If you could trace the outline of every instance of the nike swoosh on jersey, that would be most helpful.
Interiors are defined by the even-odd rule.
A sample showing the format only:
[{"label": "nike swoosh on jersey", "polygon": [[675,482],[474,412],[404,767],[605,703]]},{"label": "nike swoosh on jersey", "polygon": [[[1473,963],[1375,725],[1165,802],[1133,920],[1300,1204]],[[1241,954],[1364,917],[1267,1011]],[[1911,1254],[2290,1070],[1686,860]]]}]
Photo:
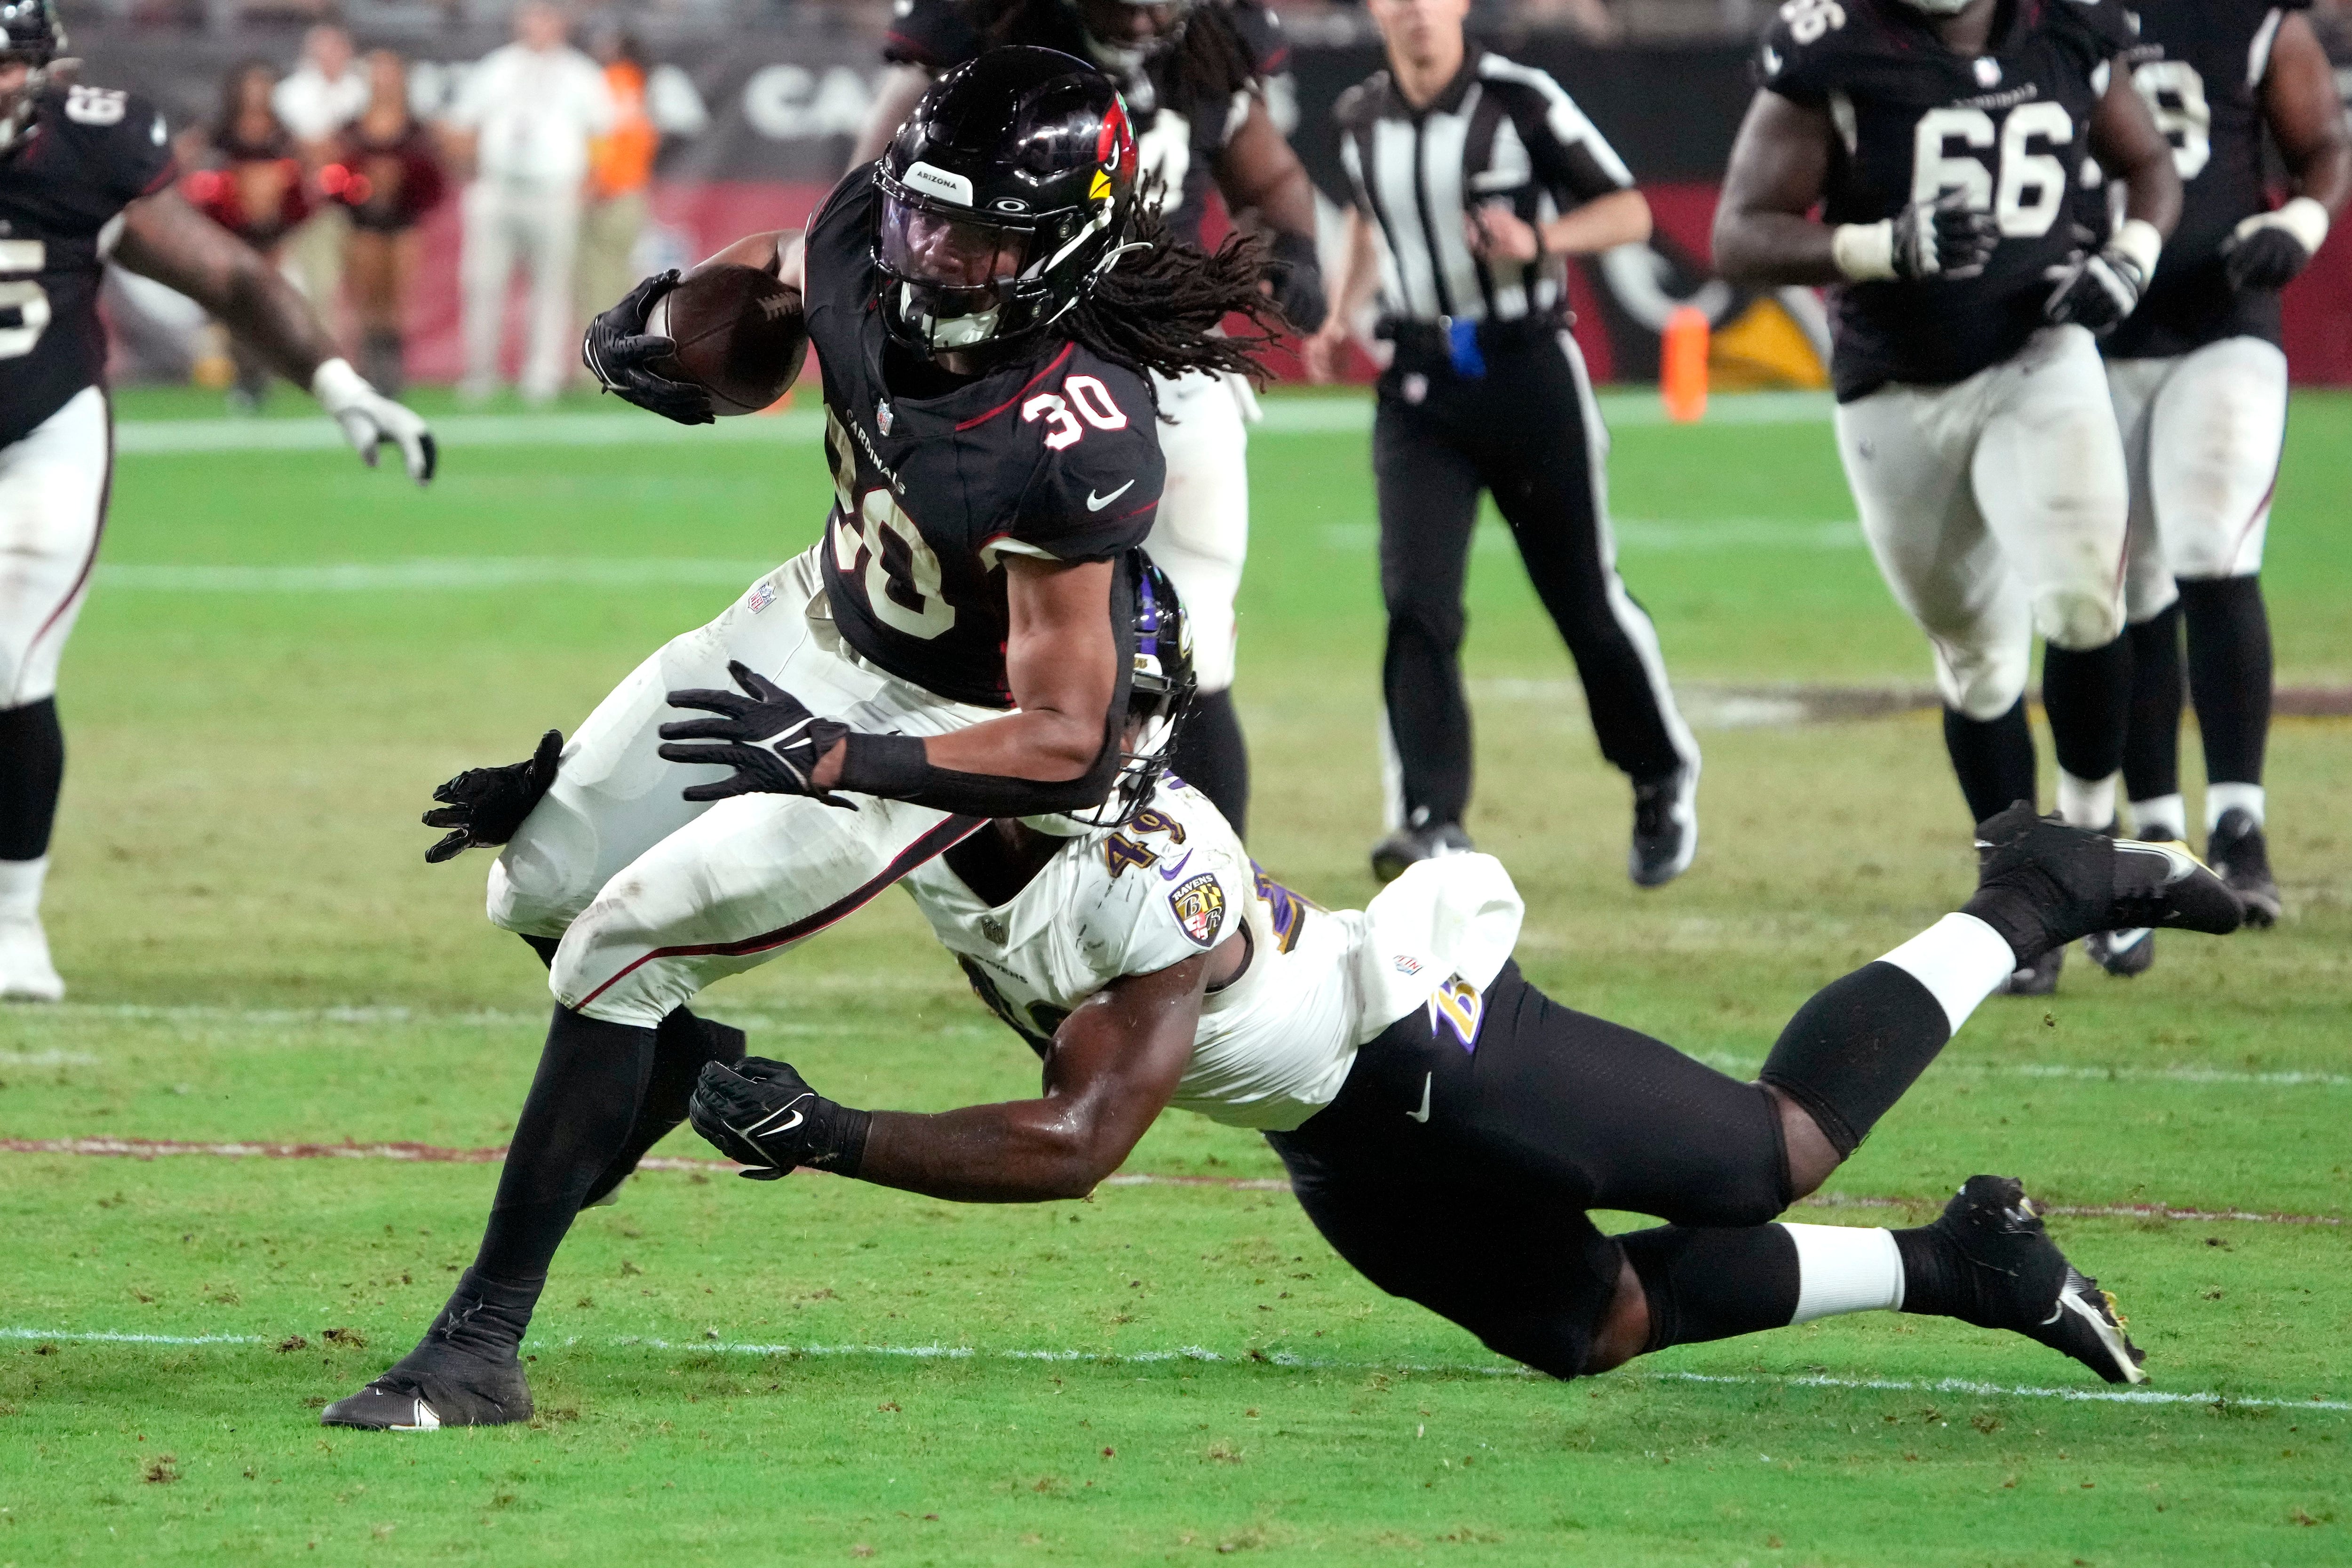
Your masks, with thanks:
[{"label": "nike swoosh on jersey", "polygon": [[1405,1112],[1409,1119],[1425,1124],[1429,1120],[1431,1112],[1431,1097],[1433,1076],[1433,1072],[1425,1074],[1423,1090],[1419,1110]]},{"label": "nike swoosh on jersey", "polygon": [[1136,481],[1131,479],[1107,495],[1099,495],[1090,491],[1086,502],[1088,511],[1098,511],[1129,489]]},{"label": "nike swoosh on jersey", "polygon": [[1188,848],[1186,855],[1172,866],[1160,868],[1159,873],[1164,880],[1173,880],[1182,873],[1193,852]]}]

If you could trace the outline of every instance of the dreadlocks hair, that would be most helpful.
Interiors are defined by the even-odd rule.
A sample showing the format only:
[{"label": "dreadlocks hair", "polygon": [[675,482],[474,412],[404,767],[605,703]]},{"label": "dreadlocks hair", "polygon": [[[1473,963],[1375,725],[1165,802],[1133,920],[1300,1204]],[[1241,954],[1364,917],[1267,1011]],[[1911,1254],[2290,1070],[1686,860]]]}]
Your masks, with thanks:
[{"label": "dreadlocks hair", "polygon": [[[1170,81],[1178,97],[1195,102],[1229,101],[1234,93],[1255,86],[1258,79],[1253,57],[1223,0],[1192,0],[1169,48]],[[1039,44],[1059,48],[1074,21],[1066,0],[967,0],[968,13],[990,47],[1012,44]]]},{"label": "dreadlocks hair", "polygon": [[[1255,237],[1234,231],[1213,254],[1176,239],[1161,213],[1160,180],[1156,174],[1135,193],[1136,215],[1128,246],[1054,329],[1103,358],[1141,374],[1151,372],[1173,378],[1193,371],[1238,374],[1261,382],[1269,374],[1259,357],[1282,322],[1276,307],[1260,285],[1267,266],[1264,245]],[[1223,335],[1214,330],[1233,314],[1244,317],[1254,330]]]}]

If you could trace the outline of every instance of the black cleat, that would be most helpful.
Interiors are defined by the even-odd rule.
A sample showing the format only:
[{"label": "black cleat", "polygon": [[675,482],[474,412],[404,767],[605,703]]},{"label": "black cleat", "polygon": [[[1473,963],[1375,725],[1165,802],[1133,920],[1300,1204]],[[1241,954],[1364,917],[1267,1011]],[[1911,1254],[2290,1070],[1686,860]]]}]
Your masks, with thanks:
[{"label": "black cleat", "polygon": [[2282,911],[2281,897],[2268,862],[2265,833],[2242,808],[2225,811],[2209,836],[2207,859],[2241,904],[2246,924],[2263,928],[2273,926]]},{"label": "black cleat", "polygon": [[2048,949],[2032,961],[2015,970],[1999,988],[1999,994],[2024,996],[2047,996],[2056,992],[2065,950],[2060,946]]},{"label": "black cleat", "polygon": [[2095,931],[2173,928],[2223,934],[2236,930],[2243,917],[2237,899],[2217,877],[2178,844],[2116,839],[2035,815],[2028,803],[2021,802],[1979,826],[1979,885],[1963,910],[1987,921],[2023,957],[2032,957]]},{"label": "black cleat", "polygon": [[1634,783],[1634,820],[1629,857],[1629,875],[1636,886],[1659,887],[1679,877],[1693,862],[1699,836],[1695,796],[1700,769],[1694,763],[1664,776]]},{"label": "black cleat", "polygon": [[2120,931],[2091,933],[2083,940],[2086,954],[2109,975],[2132,979],[2152,968],[2155,957],[2153,929],[2141,927]]},{"label": "black cleat", "polygon": [[1384,883],[1394,880],[1412,865],[1421,861],[1471,852],[1474,846],[1459,824],[1445,823],[1398,830],[1374,847],[1370,856],[1372,871],[1378,880]]},{"label": "black cleat", "polygon": [[1979,1174],[1969,1179],[1927,1231],[1941,1246],[1950,1272],[1943,1282],[1958,1299],[1949,1315],[1979,1326],[2012,1331],[2068,1354],[2110,1383],[2146,1383],[2145,1353],[2131,1342],[2113,1297],[2072,1266],[2049,1237],[2039,1211],[2015,1178]]},{"label": "black cleat", "polygon": [[427,1431],[447,1426],[505,1425],[530,1420],[534,1407],[521,1363],[510,1356],[503,1362],[479,1357],[453,1345],[436,1331],[391,1369],[355,1394],[328,1405],[320,1415],[323,1426],[392,1431]]}]

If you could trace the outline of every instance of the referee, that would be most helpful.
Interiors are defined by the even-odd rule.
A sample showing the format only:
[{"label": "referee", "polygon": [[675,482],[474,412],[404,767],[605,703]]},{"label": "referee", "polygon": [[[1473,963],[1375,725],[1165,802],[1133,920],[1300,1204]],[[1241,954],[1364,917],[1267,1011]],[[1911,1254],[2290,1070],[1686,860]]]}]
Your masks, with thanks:
[{"label": "referee", "polygon": [[1619,579],[1604,505],[1607,438],[1563,305],[1564,258],[1646,239],[1651,215],[1624,164],[1549,75],[1465,42],[1465,0],[1369,0],[1391,66],[1348,91],[1335,110],[1354,198],[1330,318],[1307,344],[1309,371],[1325,381],[1376,286],[1395,359],[1380,381],[1373,445],[1388,630],[1383,671],[1391,833],[1371,851],[1375,875],[1391,879],[1414,861],[1470,847],[1461,824],[1470,794],[1473,747],[1457,655],[1466,624],[1462,595],[1481,490],[1492,492],[1538,594],[1575,660],[1602,754],[1633,780],[1635,805],[1630,874],[1642,887],[1663,885],[1688,868],[1696,849],[1698,749],[1675,706],[1654,625]]}]

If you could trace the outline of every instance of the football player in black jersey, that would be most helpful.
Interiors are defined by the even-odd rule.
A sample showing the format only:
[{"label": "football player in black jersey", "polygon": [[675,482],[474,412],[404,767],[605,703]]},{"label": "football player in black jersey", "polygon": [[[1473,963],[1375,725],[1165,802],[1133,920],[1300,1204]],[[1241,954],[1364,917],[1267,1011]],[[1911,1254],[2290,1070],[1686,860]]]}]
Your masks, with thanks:
[{"label": "football player in black jersey", "polygon": [[[2186,839],[2188,828],[2177,768],[2183,694],[2182,624],[2206,765],[2207,858],[2242,900],[2250,924],[2268,926],[2279,913],[2279,894],[2268,863],[2262,778],[2273,680],[2270,635],[2258,577],[2286,414],[2287,377],[2277,292],[2309,263],[2352,189],[2352,153],[2330,64],[2303,10],[2307,0],[2138,0],[2139,36],[2122,61],[2169,142],[2185,191],[2184,212],[2145,300],[2103,348],[2131,477],[2134,528],[2126,591],[2136,686],[2124,769],[2134,831],[2145,839]],[[2152,936],[2133,931],[2097,938],[2090,950],[2113,973],[2138,973],[2153,961]],[[2289,200],[2272,210],[2263,172],[2265,129],[2285,167]]]},{"label": "football player in black jersey", "polygon": [[416,480],[431,477],[433,443],[421,418],[373,391],[340,355],[308,305],[257,253],[188,205],[172,187],[174,162],[163,118],[149,102],[121,91],[76,83],[52,0],[0,0],[0,998],[55,1001],[64,994],[37,913],[65,756],[54,695],[60,655],[85,596],[106,508],[111,468],[110,419],[103,383],[107,342],[96,306],[106,260],[161,281],[195,300],[291,379],[310,389],[372,466],[380,442],[396,444]]},{"label": "football player in black jersey", "polygon": [[[811,222],[804,245],[756,235],[724,252],[800,282],[822,374],[836,498],[822,542],[758,582],[719,619],[658,651],[599,706],[567,747],[550,731],[532,760],[452,779],[425,822],[450,830],[427,858],[505,844],[490,877],[489,916],[542,953],[558,1005],[476,1261],[415,1352],[322,1416],[328,1425],[383,1427],[516,1422],[531,1408],[516,1350],[563,1235],[582,1205],[609,1195],[650,1145],[678,1124],[702,1064],[741,1057],[742,1036],[687,1010],[702,986],[756,965],[841,920],[996,816],[1055,823],[1103,803],[1120,770],[1132,629],[1120,563],[1149,533],[1162,484],[1149,374],[1251,372],[1253,339],[1216,334],[1228,312],[1266,310],[1254,243],[1204,257],[1138,206],[1136,143],[1113,84],[1082,61],[1045,49],[1005,47],[950,72],[927,94],[881,161],[847,175]],[[678,274],[650,278],[591,325],[584,358],[607,388],[685,424],[710,420],[707,393],[647,370],[675,345],[646,331],[647,312]]]},{"label": "football player in black jersey", "polygon": [[[2132,313],[2181,207],[2169,149],[2115,58],[2132,41],[2128,19],[2116,0],[1787,0],[1760,47],[1759,89],[1735,144],[1715,226],[1716,261],[1726,276],[1744,282],[1832,285],[1837,439],[1865,532],[1889,587],[1932,642],[1951,760],[1975,821],[2036,795],[2035,756],[2023,702],[2036,631],[2048,640],[2042,691],[2060,767],[2059,808],[2068,823],[2104,830],[2113,820],[2131,679],[2121,592],[2127,503],[2122,446],[2094,339]],[[2074,190],[2087,158],[2124,184],[2126,216],[2096,249],[2076,233]],[[2056,984],[2056,949],[2015,987],[2036,994]]]},{"label": "football player in black jersey", "polygon": [[[1326,315],[1316,244],[1317,213],[1313,184],[1277,122],[1277,106],[1287,104],[1288,45],[1271,9],[1255,0],[907,0],[895,8],[883,54],[894,68],[885,78],[852,163],[878,156],[931,79],[992,45],[1042,45],[1088,59],[1117,79],[1134,121],[1142,172],[1167,205],[1168,223],[1179,238],[1197,245],[1211,187],[1265,239],[1274,265],[1270,279],[1282,313],[1299,332],[1313,332]],[[1175,762],[1178,773],[1211,797],[1238,831],[1245,827],[1248,780],[1246,749],[1231,699],[1237,642],[1234,606],[1247,549],[1246,424],[1256,416],[1256,403],[1245,380],[1197,374],[1155,380],[1167,479],[1148,549],[1181,591],[1194,616],[1201,692]]]}]

